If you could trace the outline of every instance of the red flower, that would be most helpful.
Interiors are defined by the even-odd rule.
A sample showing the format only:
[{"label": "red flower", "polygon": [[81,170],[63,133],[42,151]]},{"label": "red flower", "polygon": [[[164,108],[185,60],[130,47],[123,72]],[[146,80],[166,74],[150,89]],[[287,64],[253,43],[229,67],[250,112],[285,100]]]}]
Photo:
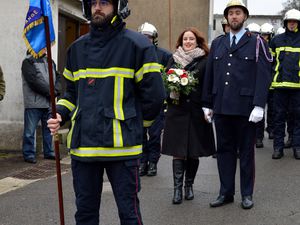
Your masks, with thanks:
[{"label": "red flower", "polygon": [[169,71],[168,69],[167,75],[173,74],[174,72],[173,68],[172,70],[171,68]]},{"label": "red flower", "polygon": [[188,74],[186,73],[185,73],[181,75],[180,78],[188,78]]}]

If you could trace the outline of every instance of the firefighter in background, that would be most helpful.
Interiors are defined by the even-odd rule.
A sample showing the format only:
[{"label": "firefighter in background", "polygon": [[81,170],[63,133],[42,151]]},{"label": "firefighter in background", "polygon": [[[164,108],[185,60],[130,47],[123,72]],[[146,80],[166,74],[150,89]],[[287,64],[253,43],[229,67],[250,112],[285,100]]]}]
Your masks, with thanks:
[{"label": "firefighter in background", "polygon": [[[160,156],[161,148],[161,135],[164,124],[165,115],[164,114],[164,106],[160,112],[160,113],[150,127],[144,128],[143,141],[143,152],[140,166],[139,171],[140,177],[145,175],[150,176],[155,176],[157,173],[157,164],[159,160]],[[162,48],[158,47],[158,34],[157,30],[155,26],[147,22],[145,22],[138,28],[138,32],[146,36],[151,42],[155,46],[156,52],[158,59],[158,61],[161,66],[162,70],[165,68],[172,54],[168,51]]]},{"label": "firefighter in background", "polygon": [[[273,129],[274,131],[273,118],[273,89],[274,88],[270,87],[267,104],[267,125],[266,130],[268,133],[269,139],[273,139],[274,138]],[[275,33],[273,25],[272,25],[269,23],[265,23],[261,25],[261,35],[267,43],[271,43],[270,42],[273,37]],[[259,147],[257,146],[259,142],[257,139],[256,143],[256,147]],[[257,129],[259,130],[258,133],[260,132],[265,132],[262,130]],[[265,120],[263,120],[263,125],[265,124]],[[260,135],[258,134],[257,137],[262,136],[260,133]]]},{"label": "firefighter in background", "polygon": [[[265,121],[265,115],[264,118],[256,124],[256,138],[255,142],[256,144],[256,148],[263,148],[264,146],[263,141],[264,137]],[[248,30],[252,33],[256,35],[260,35],[261,33],[261,26],[256,23],[250,23],[247,27]]]},{"label": "firefighter in background", "polygon": [[274,144],[273,142],[274,151],[272,155],[272,159],[279,159],[283,157],[284,153],[283,154],[285,131],[285,122],[287,113],[290,109],[293,116],[292,146],[295,159],[300,159],[300,87],[299,72],[300,50],[300,10],[292,9],[287,11],[283,20],[285,29],[284,33],[277,35],[271,40],[270,47],[275,58],[274,75],[272,86],[274,89]]},{"label": "firefighter in background", "polygon": [[[288,138],[285,143],[284,148],[291,148],[292,146],[292,139],[293,123],[293,117],[290,109],[287,115],[287,128]],[[276,36],[277,35],[281,34],[285,32],[285,28],[281,27],[279,27],[276,32]],[[289,110],[291,106],[291,105],[290,103],[289,106]]]},{"label": "firefighter in background", "polygon": [[65,69],[63,74],[66,79],[66,91],[64,97],[57,102],[57,119],[48,119],[48,126],[53,134],[57,132],[61,124],[71,119],[71,127],[67,141],[72,161],[73,184],[75,193],[77,210],[75,215],[76,225],[99,225],[99,213],[101,202],[104,169],[110,182],[118,210],[121,225],[143,225],[141,216],[138,195],[140,188],[140,181],[138,173],[139,165],[139,159],[142,153],[143,125],[150,125],[159,113],[163,104],[165,93],[160,71],[161,67],[158,63],[154,47],[145,36],[127,29],[124,20],[130,13],[127,0],[83,0],[84,16],[91,21],[90,32],[75,41],[68,50]]},{"label": "firefighter in background", "polygon": [[257,35],[260,34],[260,25],[259,25],[256,23],[250,23],[246,28],[252,33]]},{"label": "firefighter in background", "polygon": [[226,34],[230,32],[230,27],[226,18],[224,16],[223,19],[222,18],[221,23],[224,34]]}]

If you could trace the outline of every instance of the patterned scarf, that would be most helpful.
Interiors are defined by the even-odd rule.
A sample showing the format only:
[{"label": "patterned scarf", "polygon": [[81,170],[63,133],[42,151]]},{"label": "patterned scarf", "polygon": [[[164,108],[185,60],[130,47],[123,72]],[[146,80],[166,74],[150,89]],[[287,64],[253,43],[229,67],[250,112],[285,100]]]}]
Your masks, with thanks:
[{"label": "patterned scarf", "polygon": [[192,59],[194,59],[201,56],[205,55],[205,51],[197,46],[195,49],[188,51],[184,51],[182,47],[180,45],[176,50],[173,56],[175,62],[180,64],[184,67],[186,66],[194,60]]}]

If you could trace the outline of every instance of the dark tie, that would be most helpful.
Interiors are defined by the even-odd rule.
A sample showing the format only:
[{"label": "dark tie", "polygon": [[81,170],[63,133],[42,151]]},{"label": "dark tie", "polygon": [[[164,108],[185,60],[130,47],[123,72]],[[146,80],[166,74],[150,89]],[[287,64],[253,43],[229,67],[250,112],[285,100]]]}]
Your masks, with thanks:
[{"label": "dark tie", "polygon": [[232,38],[231,49],[232,49],[236,48],[236,37],[234,34]]}]

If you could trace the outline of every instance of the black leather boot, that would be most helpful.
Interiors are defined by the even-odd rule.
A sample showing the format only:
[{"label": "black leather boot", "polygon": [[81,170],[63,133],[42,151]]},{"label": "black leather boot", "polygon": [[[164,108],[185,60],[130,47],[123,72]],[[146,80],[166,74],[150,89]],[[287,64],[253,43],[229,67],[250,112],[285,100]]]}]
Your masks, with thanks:
[{"label": "black leather boot", "polygon": [[199,159],[187,159],[186,164],[185,184],[185,188],[184,186],[185,192],[185,198],[186,200],[190,200],[194,199],[193,186],[194,180],[198,169],[199,163]]},{"label": "black leather boot", "polygon": [[148,163],[146,162],[141,162],[139,168],[139,175],[142,176],[146,175],[148,172]]},{"label": "black leather boot", "polygon": [[174,189],[173,204],[181,204],[182,202],[182,193],[183,181],[185,166],[185,160],[181,159],[173,159],[173,173],[174,185]]},{"label": "black leather boot", "polygon": [[287,141],[285,143],[284,148],[291,148],[292,146],[292,138],[293,137],[289,136]]}]

